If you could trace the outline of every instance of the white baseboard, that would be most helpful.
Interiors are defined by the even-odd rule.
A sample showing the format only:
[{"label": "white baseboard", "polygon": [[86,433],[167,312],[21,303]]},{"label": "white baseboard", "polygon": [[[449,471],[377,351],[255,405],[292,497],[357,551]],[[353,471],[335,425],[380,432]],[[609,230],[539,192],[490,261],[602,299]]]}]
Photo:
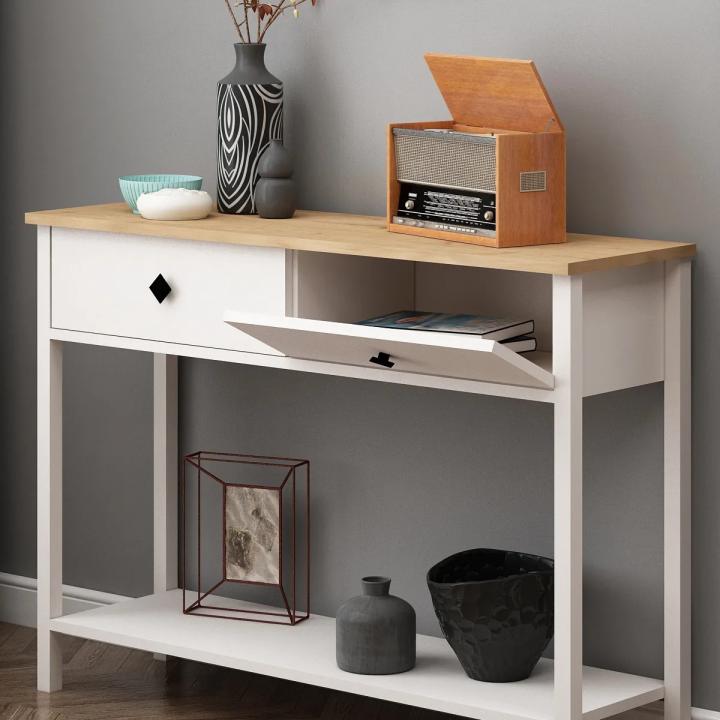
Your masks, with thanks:
[{"label": "white baseboard", "polygon": [[[37,581],[33,578],[29,578],[0,572],[0,621],[30,627],[36,627],[36,603]],[[63,609],[64,615],[118,602],[128,599],[127,597],[86,589],[63,585]]]},{"label": "white baseboard", "polygon": [[[36,627],[36,587],[38,582],[34,579],[0,572],[0,622],[32,627]],[[63,585],[63,609],[65,615],[119,602],[129,599],[128,597],[87,589]],[[691,712],[692,720],[720,720],[720,711],[692,707]]]},{"label": "white baseboard", "polygon": [[709,709],[698,708],[692,707],[691,712],[692,720],[720,720],[720,711],[708,710]]}]

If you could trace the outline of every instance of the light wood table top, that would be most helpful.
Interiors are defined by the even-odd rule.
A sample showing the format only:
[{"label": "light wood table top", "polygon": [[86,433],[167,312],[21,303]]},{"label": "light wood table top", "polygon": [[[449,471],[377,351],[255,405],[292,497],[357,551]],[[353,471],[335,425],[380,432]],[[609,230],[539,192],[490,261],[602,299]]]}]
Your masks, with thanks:
[{"label": "light wood table top", "polygon": [[300,211],[291,220],[266,220],[258,217],[214,214],[203,220],[189,221],[150,221],[132,213],[124,203],[116,203],[27,213],[25,219],[28,224],[210,242],[282,248],[304,251],[329,253],[549,274],[571,275],[695,256],[696,248],[693,243],[672,242],[568,233],[568,243],[499,249],[463,243],[390,233],[386,230],[384,218],[328,212]]}]

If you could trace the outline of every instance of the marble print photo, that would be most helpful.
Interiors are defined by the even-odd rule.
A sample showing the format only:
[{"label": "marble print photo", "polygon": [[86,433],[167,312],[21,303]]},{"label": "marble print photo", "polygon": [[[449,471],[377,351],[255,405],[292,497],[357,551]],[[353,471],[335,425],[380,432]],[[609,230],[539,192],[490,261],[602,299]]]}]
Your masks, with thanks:
[{"label": "marble print photo", "polygon": [[225,547],[225,571],[227,580],[233,580],[280,584],[279,567],[280,530],[279,507],[279,491],[272,489],[229,486],[225,488],[226,496],[225,525],[226,530]]}]

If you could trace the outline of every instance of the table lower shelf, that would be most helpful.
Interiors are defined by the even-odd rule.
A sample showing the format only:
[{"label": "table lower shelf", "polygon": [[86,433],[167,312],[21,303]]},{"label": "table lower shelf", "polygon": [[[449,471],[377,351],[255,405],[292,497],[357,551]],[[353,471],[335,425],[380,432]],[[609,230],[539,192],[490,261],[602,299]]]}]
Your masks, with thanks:
[{"label": "table lower shelf", "polygon": [[[503,684],[480,683],[467,678],[447,643],[442,639],[419,635],[417,639],[417,667],[408,673],[385,676],[354,675],[339,670],[335,663],[335,619],[316,615],[294,627],[182,615],[182,591],[174,590],[53,619],[50,624],[51,630],[69,635],[276,677],[399,703],[485,720],[551,720],[553,716],[553,661],[542,659],[528,681]],[[583,680],[583,716],[585,720],[598,720],[663,698],[665,688],[660,680],[586,667]]]}]

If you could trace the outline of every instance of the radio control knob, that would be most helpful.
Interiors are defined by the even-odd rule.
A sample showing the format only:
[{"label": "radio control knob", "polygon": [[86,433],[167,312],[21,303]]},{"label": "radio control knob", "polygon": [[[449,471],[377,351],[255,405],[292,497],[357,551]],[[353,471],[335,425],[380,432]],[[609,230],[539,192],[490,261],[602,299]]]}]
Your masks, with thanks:
[{"label": "radio control knob", "polygon": [[490,210],[488,210],[484,212],[483,216],[484,220],[488,222],[492,222],[494,219],[494,212]]},{"label": "radio control knob", "polygon": [[405,201],[404,205],[406,210],[413,210],[415,206],[415,201],[411,199],[409,199]]}]

